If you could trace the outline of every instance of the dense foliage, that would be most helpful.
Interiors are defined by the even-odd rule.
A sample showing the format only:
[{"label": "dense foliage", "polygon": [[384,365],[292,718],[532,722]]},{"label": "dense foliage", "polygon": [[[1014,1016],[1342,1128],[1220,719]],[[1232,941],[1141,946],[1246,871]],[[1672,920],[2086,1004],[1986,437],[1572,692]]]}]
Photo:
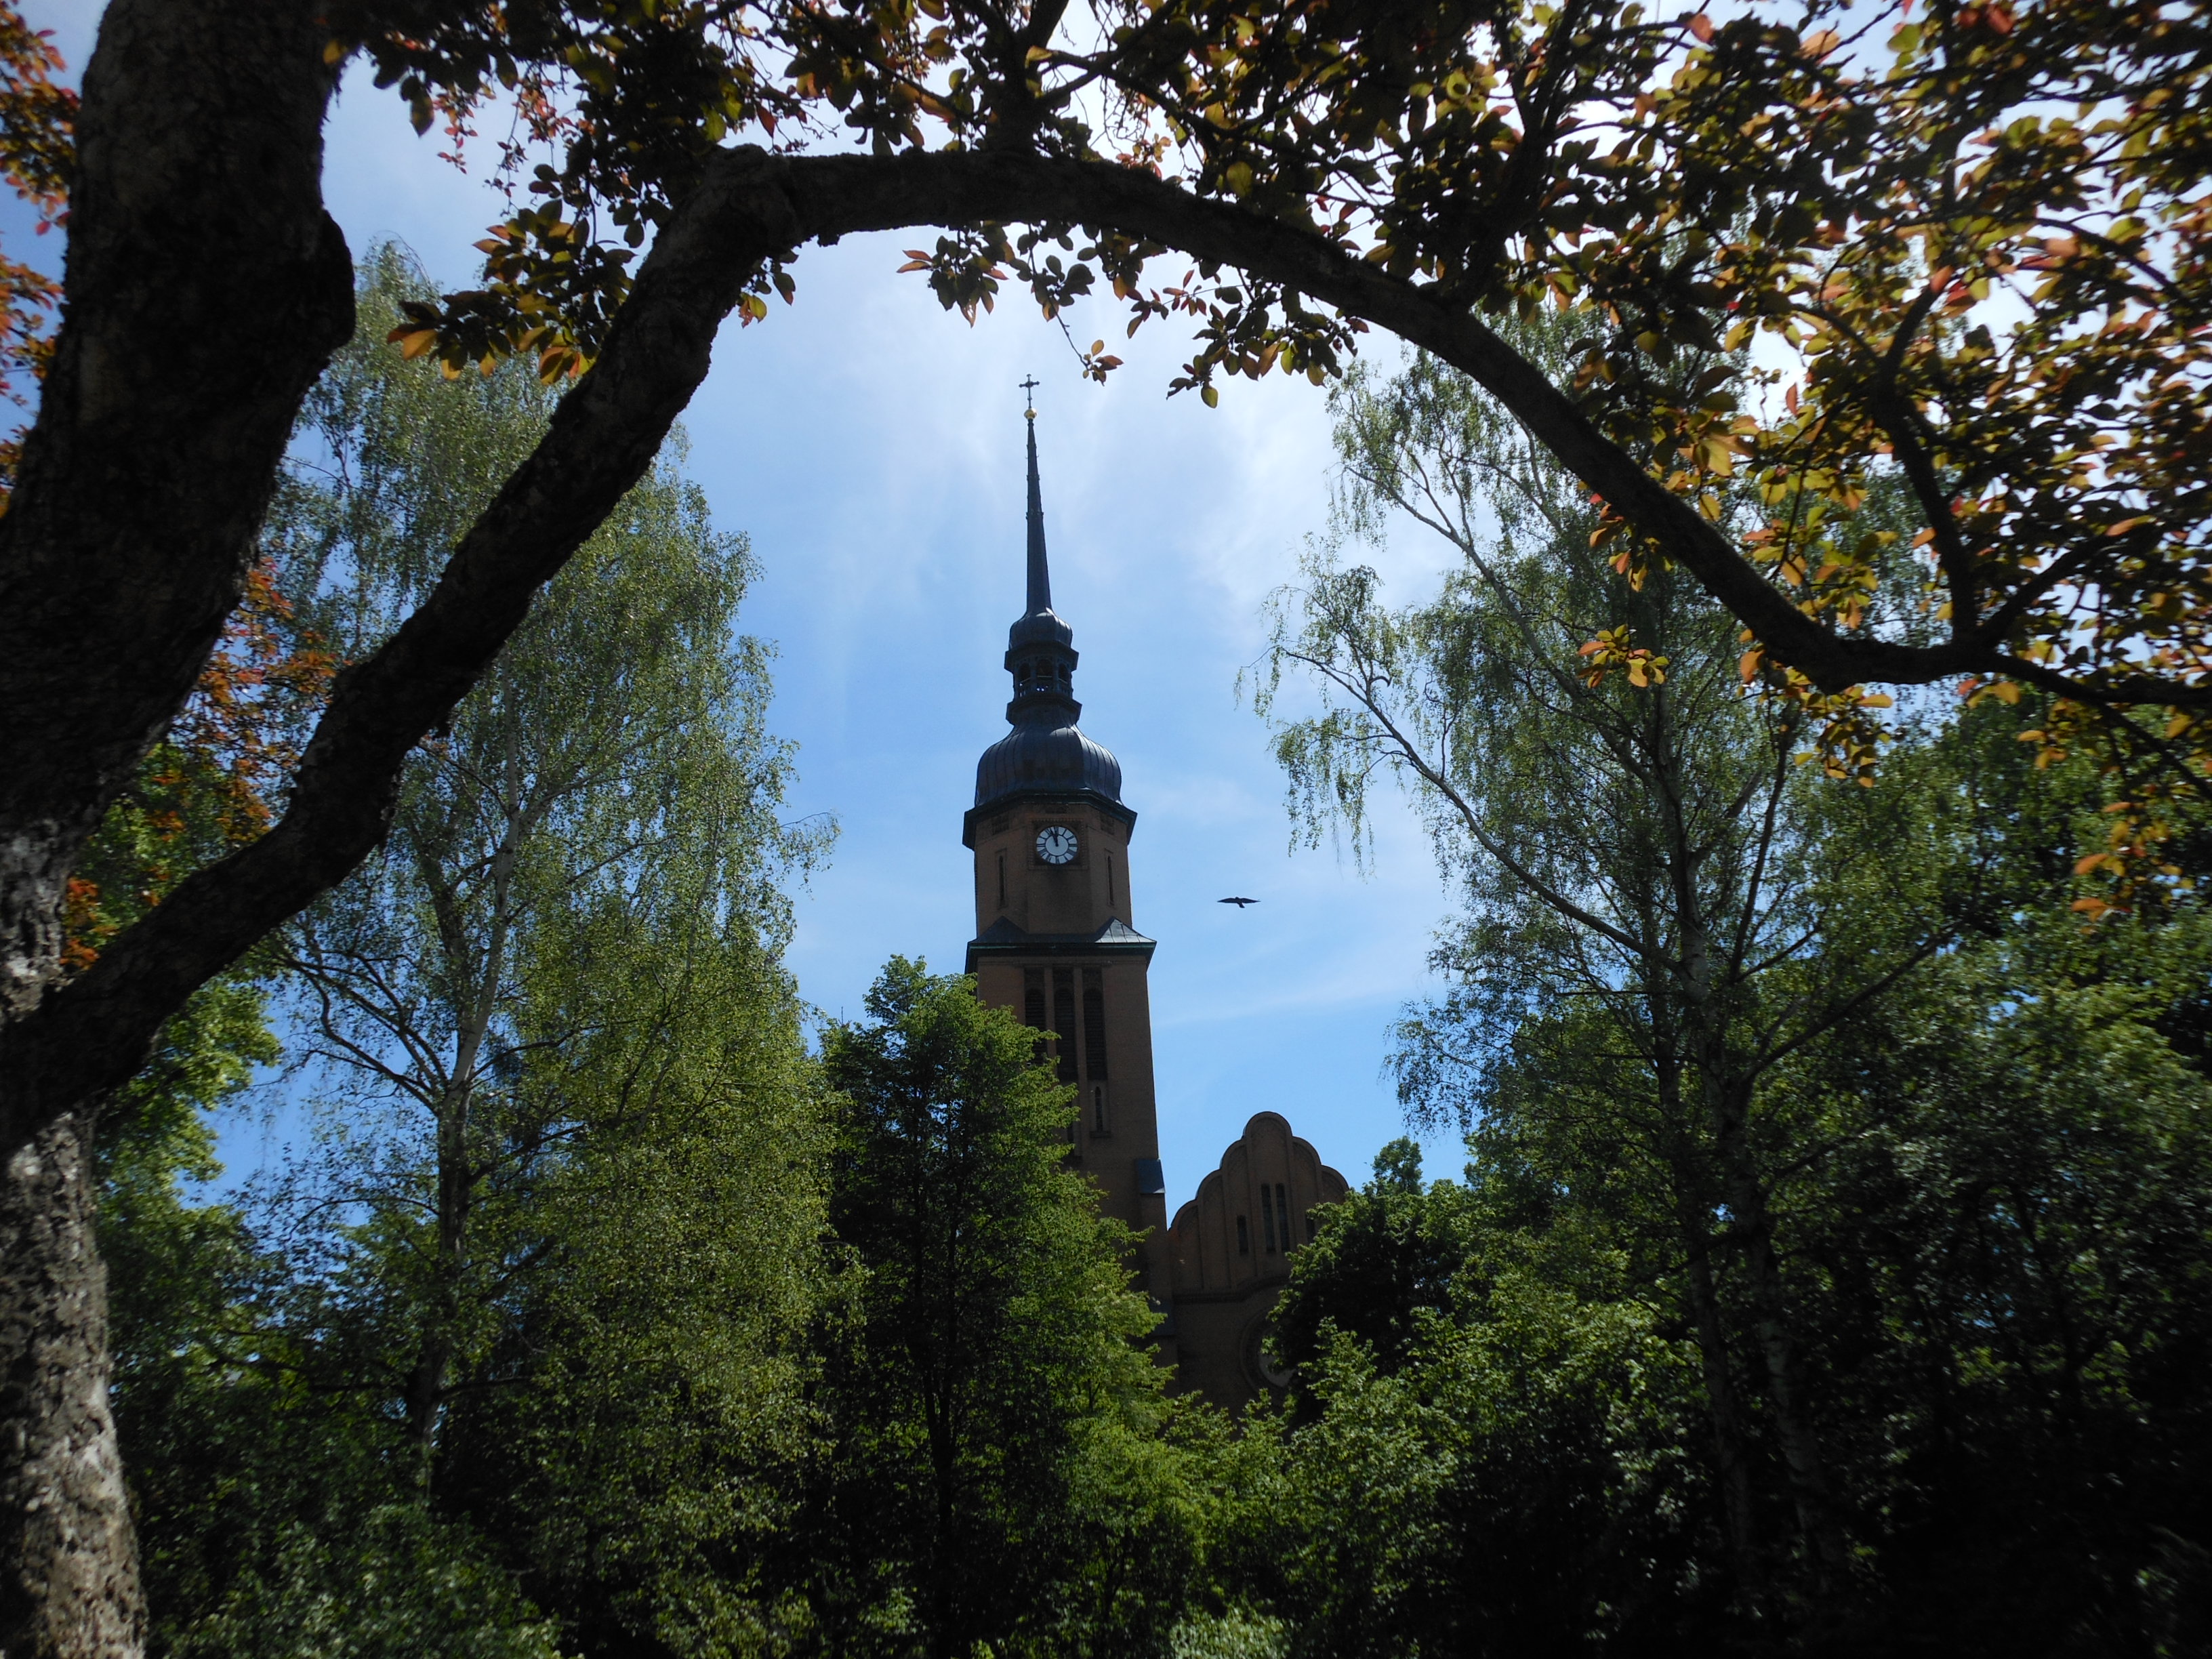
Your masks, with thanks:
[{"label": "dense foliage", "polygon": [[[1914,708],[1879,769],[1819,764],[1802,707],[1748,694],[1734,619],[1672,573],[1621,564],[1586,499],[1449,372],[1424,360],[1340,391],[1340,532],[1281,601],[1265,696],[1306,833],[1363,826],[1378,777],[1407,785],[1464,902],[1437,950],[1444,993],[1400,1024],[1395,1066],[1412,1116],[1467,1131],[1464,1176],[1431,1182],[1402,1140],[1297,1255],[1273,1339],[1298,1386],[1231,1425],[1153,1363],[1129,1247],[1062,1157],[1070,1103],[1026,1026],[903,958],[811,1054],[781,955],[790,884],[823,840],[777,817],[790,756],[766,732],[767,652],[735,631],[749,562],[671,464],[653,473],[552,586],[507,654],[410,767],[388,849],[233,978],[202,990],[106,1124],[100,1153],[121,1425],[161,1653],[541,1659],[594,1654],[1392,1659],[1531,1652],[2188,1654],[2212,1636],[2212,919],[2188,887],[2129,915],[2080,904],[2119,781],[2034,740],[2034,700]],[[89,958],[199,850],[247,833],[332,664],[373,647],[554,404],[512,370],[455,384],[374,343],[420,284],[391,250],[363,273],[364,337],[319,397],[265,543],[264,599],[97,843],[77,945]],[[281,1054],[310,1144],[219,1202],[209,1115]],[[1452,552],[1436,596],[1396,611],[1343,548],[1413,516]],[[1860,523],[1910,512],[1873,489]]]},{"label": "dense foliage", "polygon": [[803,1541],[818,1577],[823,1651],[841,1655],[1133,1656],[1161,1653],[1202,1569],[1208,1494],[1224,1474],[1208,1463],[1221,1444],[1207,1414],[1166,1398],[1167,1376],[1141,1346],[1157,1319],[1129,1283],[1127,1230],[1099,1217],[1088,1182],[1065,1163],[1072,1095],[1037,1059],[1035,1031],[975,1000],[972,981],[928,977],[920,965],[895,959],[870,994],[866,1026],[832,1028],[824,1046],[825,1072],[846,1103],[831,1168],[831,1232],[860,1277],[848,1323],[831,1334],[822,1383],[831,1443]]},{"label": "dense foliage", "polygon": [[[363,50],[428,125],[462,141],[504,87],[525,114],[498,161],[533,201],[494,232],[483,287],[418,308],[396,337],[457,368],[530,350],[548,374],[579,372],[601,349],[647,231],[671,226],[733,136],[800,155],[834,137],[860,141],[887,166],[918,151],[1117,163],[1161,179],[1188,200],[1236,204],[1246,233],[1190,214],[1116,212],[1110,191],[1043,214],[1023,203],[949,216],[961,228],[911,258],[970,318],[1012,279],[1054,314],[1107,284],[1137,325],[1179,313],[1196,319],[1199,347],[1176,385],[1212,397],[1220,374],[1333,374],[1367,323],[1398,328],[1477,376],[1608,507],[1603,530],[1624,561],[1683,562],[1760,635],[1760,671],[1850,734],[1867,723],[1843,681],[1999,672],[2077,697],[2077,711],[2134,701],[2202,704],[2203,612],[2192,537],[2203,515],[2201,290],[2206,236],[2203,21],[2188,8],[1941,3],[1923,15],[1819,3],[1659,15],[1640,3],[1385,8],[1210,3],[1005,7],[982,0],[845,6],[532,5],[457,11],[356,3],[337,13],[337,50]],[[1682,355],[1735,347],[1762,331],[1788,348],[1789,397],[1753,402],[1673,370]],[[1558,304],[1577,316],[1578,348],[1563,366],[1537,362],[1487,331],[1442,321]],[[1909,540],[1850,528],[1872,475],[1893,463],[1922,526]],[[1942,626],[1908,644],[1877,599],[1903,574]],[[1437,308],[1347,300],[1332,255]],[[1760,511],[1717,535],[1708,507],[1747,468]],[[793,289],[782,252],[757,264],[744,316]],[[1203,266],[1162,283],[1152,261],[1180,250]],[[1099,341],[1083,361],[1101,379],[1116,364]]]},{"label": "dense foliage", "polygon": [[[775,1615],[744,1575],[806,1448],[805,1332],[817,1300],[823,1114],[780,951],[787,923],[781,880],[813,846],[777,822],[788,757],[765,732],[765,653],[732,630],[750,567],[744,544],[711,531],[698,492],[668,468],[643,484],[538,607],[513,652],[410,769],[387,853],[291,929],[264,966],[287,1003],[313,1144],[231,1206],[185,1207],[169,1184],[206,1158],[195,1125],[155,1119],[118,1147],[109,1237],[121,1262],[119,1397],[164,1644],[179,1652],[291,1652],[342,1642],[356,1652],[550,1652],[555,1641],[731,1639]],[[447,542],[544,425],[549,398],[515,375],[456,392],[365,339],[321,389],[299,466],[268,530],[271,563],[320,638],[350,658],[393,627]],[[389,316],[420,284],[388,250],[364,276],[363,312]]]},{"label": "dense foliage", "polygon": [[[1398,1076],[1415,1115],[1468,1129],[1466,1178],[1425,1186],[1401,1146],[1302,1255],[1278,1322],[1310,1419],[1287,1443],[1288,1477],[1319,1509],[1360,1508],[1358,1564],[1308,1551],[1285,1562],[1279,1605],[1319,1652],[1516,1652],[1595,1643],[1611,1650],[2185,1652],[2204,1640],[2212,1520],[2198,1501],[2212,1439],[2189,1382],[2212,1334],[2212,1093],[2201,1038],[2212,923],[2191,892],[2148,915],[2086,923],[2079,883],[2112,814],[2114,779],[2081,762],[2036,763],[2033,702],[1923,707],[1865,787],[1825,775],[1775,707],[1731,695],[1737,641],[1710,600],[1590,552],[1588,511],[1448,373],[1419,362],[1388,386],[1355,380],[1340,396],[1346,531],[1376,534],[1396,510],[1443,534],[1455,557],[1435,600],[1388,611],[1371,573],[1320,559],[1279,611],[1276,665],[1323,692],[1322,711],[1283,724],[1279,747],[1309,825],[1361,821],[1369,780],[1393,769],[1413,791],[1466,903],[1436,952],[1447,993],[1401,1025]],[[1566,641],[1632,624],[1649,652],[1618,673],[1577,669]]]},{"label": "dense foliage", "polygon": [[[176,1248],[230,1239],[208,1285],[167,1309],[252,1312],[128,1358],[352,1410],[394,1501],[348,1521],[244,1498],[214,1579],[251,1630],[544,1632],[483,1580],[470,1492],[532,1490],[529,1513],[589,1560],[546,1630],[656,1643],[775,1641],[783,1617],[742,1541],[771,1523],[809,1356],[786,1328],[818,1264],[785,1248],[819,1210],[812,1078],[777,960],[772,868],[787,854],[754,818],[736,863],[681,830],[660,841],[653,792],[502,723],[528,687],[462,705],[574,556],[574,617],[623,585],[596,533],[673,483],[656,459],[733,311],[757,321],[802,250],[862,229],[946,233],[909,258],[950,308],[1025,285],[1049,315],[1112,291],[1132,327],[1180,317],[1197,345],[1176,383],[1212,403],[1225,374],[1335,374],[1374,326],[1468,374],[1589,496],[1591,511],[1484,599],[1473,589],[1410,630],[1415,660],[1462,601],[1494,623],[1525,575],[1571,599],[1520,643],[1580,633],[1585,690],[1478,738],[1547,809],[1548,835],[1578,753],[1598,763],[1593,844],[1509,860],[1477,777],[1437,764],[1472,924],[1447,965],[1466,993],[1409,1031],[1406,1074],[1486,1129],[1524,1126],[1688,1331],[1723,1545],[1684,1544],[1745,1640],[1875,1639],[1910,1574],[1849,1390],[1805,1196],[1909,1117],[1876,1062],[1963,1064],[2026,1009],[2141,977],[2193,924],[2203,777],[2211,765],[2206,20],[2201,4],[1831,0],[1656,15],[1639,0],[112,0],[78,106],[14,9],[0,9],[0,173],[71,246],[60,329],[40,341],[52,284],[0,260],[0,368],[46,372],[0,531],[0,1635],[12,1651],[135,1652],[141,1589],[107,1414],[102,1293],[84,1196],[94,1123],[113,1097],[142,1114],[108,1125],[111,1176],[131,1155],[190,1162],[196,1104],[267,1043],[226,975],[355,873],[398,825],[404,851],[303,924],[290,941],[325,1042],[397,1107],[289,1188],[289,1232],[201,1216]],[[379,319],[450,372],[522,356],[574,382],[382,588],[357,526],[337,585],[361,572],[376,624],[331,693],[264,834],[159,755],[252,590],[256,532],[306,395],[349,333],[349,252],[323,210],[323,118],[357,53],[459,149],[497,100],[512,210],[488,238],[483,284]],[[1986,1232],[2183,1237],[2186,1182],[2151,1183],[2164,1209],[2070,1161],[2133,1141],[2103,1115],[2123,1077],[2185,1124],[2154,1049],[2065,1083],[2100,1051],[2086,1037],[1953,1079],[1983,1115],[2000,1075],[2102,1126],[2052,1128],[2062,1151],[2013,1169]],[[2038,1486],[2114,1611],[2063,1627],[2177,1632],[2193,1592],[2186,1518],[2160,1521],[2156,1557],[2054,1475]],[[2077,1428],[2109,1373],[2130,1402],[2157,1379],[2098,1358],[2169,1330],[2120,1287],[2033,1326],[1998,1391],[2021,1400],[2046,1375]],[[633,1219],[593,1182],[674,1168],[758,1174],[769,1221],[738,1237],[703,1203]],[[465,1444],[527,1445],[481,1423],[535,1385],[565,1448],[606,1431],[629,1470],[573,1469],[539,1489]],[[2026,898],[1986,848],[1996,817],[2074,787],[2063,868]],[[1224,1642],[1382,1640],[1376,1619],[1224,1601],[1207,1616]],[[712,1385],[664,1412],[690,1297],[737,1296]],[[1875,683],[1957,686],[2035,717],[1892,726]],[[2160,931],[2125,959],[2053,967],[2081,917]],[[672,1241],[710,1265],[611,1300],[596,1277]],[[1948,1326],[1863,1290],[1869,1353]],[[561,1387],[563,1343],[607,1334],[641,1401],[605,1374]],[[1895,1009],[1931,997],[1967,1023],[1937,1048],[1900,1047]],[[647,600],[638,668],[705,655]],[[2184,1054],[2193,968],[2136,1023]],[[1789,763],[1802,745],[1871,787],[1843,807]],[[1495,711],[1544,684],[1480,641]],[[1337,580],[1324,629],[1395,624]],[[178,805],[232,814],[184,870]],[[391,1620],[331,1613],[332,1585],[392,1589]],[[2186,1424],[2138,1413],[2186,1480]],[[1549,360],[1501,319],[1567,320]],[[2001,1273],[1977,1332],[2032,1304]],[[2003,988],[1943,1002],[1948,978],[1979,962]],[[2018,741],[2048,779],[1971,757]],[[1328,740],[1304,751],[1313,776],[1351,776]],[[137,1182],[155,1233],[169,1224],[159,1176]],[[1498,925],[1513,900],[1543,911],[1524,938]],[[1277,1562],[1334,1559],[1321,1541],[1273,1548]]]},{"label": "dense foliage", "polygon": [[[766,731],[767,650],[735,631],[750,563],[671,463],[644,483],[550,591],[497,668],[410,764],[387,849],[255,959],[255,976],[203,990],[107,1131],[104,1244],[114,1264],[118,1399],[159,1652],[542,1659],[565,1653],[1163,1654],[1203,1585],[1230,1458],[1218,1417],[1169,1395],[1144,1344],[1155,1317],[1127,1285],[1127,1239],[1062,1161],[1069,1103],[1025,1027],[976,1003],[971,982],[893,961],[856,1026],[833,1025],[810,1055],[782,951],[791,881],[826,837],[778,817],[790,756]],[[450,538],[548,416],[552,395],[514,373],[454,386],[377,342],[419,279],[387,248],[363,272],[363,337],[319,392],[266,540],[282,637],[320,657],[353,658],[395,624]],[[216,1173],[207,1116],[280,1053],[263,1011],[273,996],[289,1057],[286,1108],[309,1142],[221,1202],[195,1190]],[[149,763],[215,835],[237,779],[190,753]],[[148,804],[135,796],[113,812],[100,866],[149,876]],[[255,692],[264,738],[282,741],[293,703]]]},{"label": "dense foliage", "polygon": [[[1698,1346],[1685,1320],[1670,1227],[1604,1192],[1578,1139],[1619,1132],[1634,1102],[1602,1115],[1545,1094],[1543,1030],[1528,1032],[1516,1097],[1487,1105],[1463,1182],[1408,1182],[1401,1163],[1333,1213],[1298,1265],[1279,1340],[1299,1364],[1316,1423],[1290,1441],[1291,1477],[1319,1512],[1365,1517],[1285,1564],[1280,1603],[1328,1653],[1513,1652],[1593,1643],[1619,1652],[1752,1650],[2107,1654],[2197,1652],[2207,1638],[2212,1518],[2202,1503],[2212,1441],[2197,1383],[2212,1328],[2212,1184],[2206,1176],[2212,1081],[2161,1030],[2203,996],[2206,930],[2200,919],[2087,944],[2063,912],[2021,939],[1980,941],[1929,970],[1909,1003],[1870,1016],[1765,1097],[1790,1311],[1835,1506],[1856,1547],[1848,1578],[1777,1607],[1753,1603],[1732,1559]],[[1729,1261],[1722,1300],[1742,1390],[1762,1409],[1755,1311]],[[1761,1477],[1779,1490],[1779,1454],[1759,1409]]]},{"label": "dense foliage", "polygon": [[[1431,1182],[1403,1140],[1297,1256],[1273,1339],[1298,1386],[1231,1426],[1153,1364],[1128,1247],[1062,1158],[1069,1103],[1025,1026],[902,958],[810,1054],[781,955],[790,882],[823,842],[776,817],[789,756],[765,731],[766,652],[734,631],[748,564],[671,465],[655,472],[556,583],[501,664],[410,766],[388,851],[181,1017],[102,1140],[119,1414],[161,1653],[539,1659],[596,1654],[1396,1659],[1536,1651],[2186,1654],[2212,1637],[2212,1425],[2197,1384],[2212,1354],[2212,922],[2189,889],[2128,915],[2078,904],[2117,783],[2032,741],[2033,700],[1915,708],[1878,770],[1814,763],[1802,709],[1747,694],[1735,621],[1670,573],[1620,565],[1582,495],[1449,372],[1424,361],[1340,392],[1340,533],[1281,601],[1267,697],[1306,831],[1362,827],[1379,776],[1406,782],[1465,902],[1437,950],[1444,993],[1401,1024],[1395,1066],[1413,1117],[1467,1130],[1465,1175]],[[264,784],[337,661],[374,646],[551,404],[512,371],[453,384],[370,343],[417,284],[390,251],[363,274],[364,337],[321,394],[266,540],[266,602],[102,837],[80,948],[162,894],[170,861],[258,824]],[[310,1144],[218,1202],[209,1115],[279,1056]],[[1395,611],[1343,547],[1410,514],[1446,539],[1453,562],[1435,598]],[[1860,522],[1906,511],[1875,489]]]}]

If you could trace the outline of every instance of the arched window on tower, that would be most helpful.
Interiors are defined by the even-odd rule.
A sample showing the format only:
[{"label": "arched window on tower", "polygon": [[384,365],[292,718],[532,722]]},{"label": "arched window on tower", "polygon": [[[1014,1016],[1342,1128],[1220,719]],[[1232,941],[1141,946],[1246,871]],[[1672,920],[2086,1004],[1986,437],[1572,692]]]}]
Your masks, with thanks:
[{"label": "arched window on tower", "polygon": [[1266,1182],[1261,1184],[1261,1192],[1265,1249],[1267,1254],[1275,1254],[1278,1249],[1274,1205],[1272,1188]]},{"label": "arched window on tower", "polygon": [[[1041,1032],[1048,1029],[1048,1021],[1042,969],[1026,969],[1024,972],[1024,1024]],[[1046,1042],[1041,1036],[1033,1048],[1033,1061],[1042,1062],[1046,1056]]]},{"label": "arched window on tower", "polygon": [[1108,1078],[1108,1059],[1103,994],[1103,973],[1099,969],[1086,968],[1083,971],[1083,1018],[1085,1051],[1084,1059],[1085,1075],[1095,1082]]},{"label": "arched window on tower", "polygon": [[1247,1217],[1239,1214],[1236,1218],[1236,1227],[1237,1244],[1237,1252],[1240,1256],[1249,1256],[1250,1253],[1249,1227]]},{"label": "arched window on tower", "polygon": [[1061,1082],[1072,1082],[1077,1079],[1076,1036],[1077,1030],[1073,969],[1055,968],[1053,971],[1053,1029],[1060,1035],[1058,1077]]}]

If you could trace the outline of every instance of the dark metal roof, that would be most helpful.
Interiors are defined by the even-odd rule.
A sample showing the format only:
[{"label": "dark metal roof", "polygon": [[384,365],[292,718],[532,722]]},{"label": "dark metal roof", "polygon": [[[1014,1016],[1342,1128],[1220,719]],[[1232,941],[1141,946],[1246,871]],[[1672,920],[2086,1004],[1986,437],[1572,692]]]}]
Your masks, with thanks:
[{"label": "dark metal roof", "polygon": [[1018,721],[1011,732],[984,751],[977,764],[975,804],[979,807],[1018,793],[1091,792],[1119,802],[1121,775],[1117,757],[1077,728],[1072,711],[1064,724],[1052,718]]},{"label": "dark metal roof", "polygon": [[1157,943],[1114,917],[1093,934],[1058,934],[1030,933],[1002,916],[968,945],[966,971],[974,972],[979,957],[1016,955],[1025,958],[1043,956],[1096,957],[1133,955],[1149,960]]}]

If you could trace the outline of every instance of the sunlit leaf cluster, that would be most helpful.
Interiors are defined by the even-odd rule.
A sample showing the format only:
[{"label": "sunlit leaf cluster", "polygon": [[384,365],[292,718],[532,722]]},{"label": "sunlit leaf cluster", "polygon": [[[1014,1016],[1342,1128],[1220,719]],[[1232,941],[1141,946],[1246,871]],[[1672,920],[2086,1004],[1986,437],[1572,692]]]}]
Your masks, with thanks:
[{"label": "sunlit leaf cluster", "polygon": [[90,965],[106,943],[155,905],[195,867],[265,832],[298,766],[306,726],[326,698],[337,659],[276,586],[272,564],[264,558],[249,570],[243,601],[229,618],[191,696],[167,732],[143,761],[133,785],[111,808],[84,860],[70,878],[66,894],[64,964],[71,971]]},{"label": "sunlit leaf cluster", "polygon": [[[1188,327],[1194,349],[1170,385],[1216,402],[1224,377],[1338,374],[1370,321],[1239,262],[1238,239],[1292,237],[1317,266],[1366,272],[1428,319],[1565,312],[1578,344],[1547,392],[1571,409],[1546,442],[1600,497],[1630,566],[1689,563],[1754,630],[1747,666],[1779,694],[1830,699],[1844,770],[1872,759],[1881,706],[1850,684],[2007,680],[2076,708],[2127,767],[2163,769],[2166,792],[2198,789],[2212,747],[2196,715],[2212,706],[2210,313],[2212,71],[2204,8],[2144,0],[1765,4],[1671,15],[1624,0],[1095,0],[1087,7],[976,0],[533,0],[490,9],[356,4],[334,17],[334,52],[363,48],[426,127],[442,119],[458,143],[499,111],[498,174],[526,202],[486,240],[485,283],[410,317],[399,338],[458,368],[532,350],[549,377],[587,367],[624,300],[632,255],[677,210],[714,151],[750,142],[792,155],[1014,156],[1127,167],[1232,218],[1203,252],[1115,222],[996,223],[948,209],[945,234],[906,264],[971,321],[1014,282],[1064,326],[1085,374],[1112,372],[1106,326],[1074,331],[1071,311],[1112,299],[1131,335],[1150,319]],[[739,309],[752,321],[791,278],[764,262]],[[1655,482],[1695,515],[1668,515],[1639,492]],[[1864,505],[1883,490],[1899,505],[1870,529]]]}]

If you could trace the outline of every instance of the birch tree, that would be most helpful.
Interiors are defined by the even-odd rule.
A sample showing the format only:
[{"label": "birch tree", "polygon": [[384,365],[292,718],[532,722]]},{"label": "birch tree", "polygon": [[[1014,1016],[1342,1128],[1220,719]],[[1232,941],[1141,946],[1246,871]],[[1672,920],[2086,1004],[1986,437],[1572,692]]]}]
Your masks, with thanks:
[{"label": "birch tree", "polygon": [[[1759,1601],[1801,1571],[1819,1596],[1839,1589],[1851,1559],[1774,1233],[1775,1153],[1761,1118],[1761,1079],[1924,959],[1947,939],[1945,842],[1907,854],[1882,837],[1887,798],[1856,787],[1854,768],[1814,766],[1801,708],[1747,695],[1735,619],[1674,572],[1636,567],[1604,545],[1587,495],[1448,367],[1421,358],[1389,382],[1355,374],[1337,392],[1340,529],[1375,537],[1410,522],[1449,554],[1440,593],[1431,602],[1389,608],[1372,568],[1345,566],[1326,544],[1307,561],[1304,584],[1277,598],[1273,640],[1257,684],[1304,837],[1367,833],[1375,784],[1401,784],[1427,825],[1440,866],[1467,905],[1435,952],[1449,994],[1401,1028],[1401,1089],[1413,1109],[1477,1125],[1539,1118],[1577,1141],[1582,1179],[1614,1193],[1668,1241],[1662,1254],[1701,1359],[1711,1447],[1738,1574]],[[1823,911],[1818,885],[1841,820],[1894,864],[1900,904],[1872,928]],[[1518,348],[1540,360],[1563,347],[1558,328],[1529,328]],[[1793,1542],[1777,1557],[1771,1504],[1779,1495]],[[1527,1044],[1572,1028],[1540,1060]],[[1317,712],[1296,714],[1289,698],[1314,693]]]}]

